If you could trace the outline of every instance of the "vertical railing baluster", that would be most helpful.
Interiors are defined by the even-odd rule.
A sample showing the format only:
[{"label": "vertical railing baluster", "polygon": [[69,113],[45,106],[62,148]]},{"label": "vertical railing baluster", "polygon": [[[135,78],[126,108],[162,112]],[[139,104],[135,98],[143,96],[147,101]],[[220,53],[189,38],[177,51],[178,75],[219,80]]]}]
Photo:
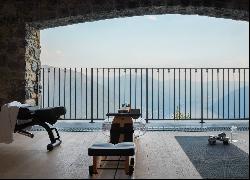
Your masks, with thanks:
[{"label": "vertical railing baluster", "polygon": [[203,118],[203,70],[201,67],[201,122],[199,123],[204,123]]},{"label": "vertical railing baluster", "polygon": [[86,75],[85,79],[86,87],[85,86],[86,90],[85,94],[86,92],[86,96],[85,99],[86,97],[85,102],[86,103],[85,106],[86,115],[85,115],[87,120],[88,116],[88,79],[87,78],[88,74],[88,70],[86,67],[85,71]]},{"label": "vertical railing baluster", "polygon": [[45,73],[44,69],[45,68],[42,69],[43,75],[43,84],[42,82],[43,86],[42,84],[43,97],[43,107],[44,109],[44,104],[45,96],[44,98],[45,94],[45,89],[44,84],[45,80],[44,71]]},{"label": "vertical railing baluster", "polygon": [[120,67],[119,69],[119,73],[118,71],[119,75],[118,74],[119,78],[118,80],[119,80],[118,84],[119,82],[119,91],[118,89],[119,93],[119,110],[121,108],[120,103]]},{"label": "vertical railing baluster", "polygon": [[184,86],[185,89],[185,120],[187,116],[186,115],[186,68],[184,69],[185,81],[184,79],[185,83],[185,86],[184,84],[185,87]]},{"label": "vertical railing baluster", "polygon": [[127,85],[127,70],[125,67],[124,72],[124,84],[123,82],[124,86],[123,84],[124,88],[122,89],[124,89],[123,98],[123,103],[124,105],[126,101],[126,97]]},{"label": "vertical railing baluster", "polygon": [[70,81],[70,120],[71,118],[71,87],[72,89],[71,84],[71,67],[70,69],[70,79],[69,77]]},{"label": "vertical railing baluster", "polygon": [[179,102],[178,100],[179,106],[178,104],[179,108],[179,111],[178,114],[179,112],[178,119],[182,118],[180,117],[181,113],[180,114],[181,110],[180,99],[181,96],[180,85],[181,85],[180,80],[180,67],[179,69],[179,76],[178,74],[179,78],[178,76],[179,79],[178,84],[179,88],[179,92],[178,97],[179,95]]},{"label": "vertical railing baluster", "polygon": [[218,72],[217,76],[218,75],[217,79],[218,77],[218,119],[220,119],[220,70],[219,67],[217,72]]},{"label": "vertical railing baluster", "polygon": [[113,71],[114,79],[114,83],[113,81],[114,85],[113,83],[114,88],[114,92],[113,96],[114,102],[114,111],[112,112],[115,112],[115,108],[116,104],[115,97],[116,92],[115,83],[115,68],[113,69],[114,73]]},{"label": "vertical railing baluster", "polygon": [[236,110],[235,103],[236,103],[235,96],[235,89],[236,91],[235,82],[235,69],[233,69],[233,75],[234,79],[233,77],[234,81],[234,104],[233,102],[234,106],[234,120],[236,116],[235,111]]},{"label": "vertical railing baluster", "polygon": [[238,69],[239,77],[239,120],[241,117],[241,113],[240,115],[241,111],[241,106],[240,102],[241,92],[240,93],[241,89],[240,91],[241,86],[240,83],[241,78],[240,73],[240,69]]},{"label": "vertical railing baluster", "polygon": [[55,105],[55,68],[53,68],[53,108]]},{"label": "vertical railing baluster", "polygon": [[61,105],[60,102],[60,90],[61,86],[60,81],[61,81],[60,72],[60,68],[58,68],[58,73],[59,87],[59,107]]},{"label": "vertical railing baluster", "polygon": [[137,88],[137,69],[135,67],[135,110],[137,106],[136,103],[137,105],[136,99],[137,101],[137,96],[136,92]]},{"label": "vertical railing baluster", "polygon": [[175,118],[175,67],[174,69],[174,93],[173,91],[174,95],[174,110],[173,108],[174,112],[173,115],[174,113],[174,120]]},{"label": "vertical railing baluster", "polygon": [[50,68],[48,68],[48,93],[47,91],[48,95],[48,107],[50,107],[49,103],[49,99],[50,95],[49,91],[50,87],[49,89],[50,85],[50,81],[49,83],[50,76],[49,78],[50,74]]},{"label": "vertical railing baluster", "polygon": [[36,83],[35,87],[36,89],[37,97],[35,101],[35,105],[38,106],[40,107],[38,108],[42,108],[42,106],[41,102],[42,104],[41,100],[42,102],[41,95],[42,97],[41,90],[41,84],[42,76],[41,67],[39,67],[39,68],[36,73],[37,73],[36,76]]},{"label": "vertical railing baluster", "polygon": [[[64,68],[64,108],[66,103],[65,97],[66,99],[66,68]],[[64,117],[65,119],[65,114]]]},{"label": "vertical railing baluster", "polygon": [[35,105],[39,107],[40,108],[42,108],[41,99],[42,101],[41,97],[42,93],[41,95],[41,85],[42,75],[41,68],[40,66],[36,73],[36,84],[34,88],[35,88],[34,90],[36,91],[37,95],[35,102]]},{"label": "vertical railing baluster", "polygon": [[75,67],[75,120],[76,118],[76,111],[77,101],[77,97],[76,99],[77,95],[77,93],[76,95],[77,91],[76,83],[77,75],[76,71],[77,72],[76,68]]},{"label": "vertical railing baluster", "polygon": [[190,67],[190,119],[192,119],[192,70]]},{"label": "vertical railing baluster", "polygon": [[197,96],[197,71],[199,70],[195,69],[195,85],[194,89],[195,91],[194,100],[195,104],[194,102],[195,108],[194,106],[195,112],[194,114],[196,115],[194,115],[196,120],[197,118],[197,110],[196,112],[197,108],[196,109],[197,105],[197,100],[196,102]]},{"label": "vertical railing baluster", "polygon": [[228,69],[228,120],[230,118],[229,113],[230,101],[230,97],[229,92],[230,90],[229,91],[230,87],[229,84],[230,86],[230,80],[229,82],[230,76],[230,69]]},{"label": "vertical railing baluster", "polygon": [[142,83],[142,71],[143,69],[141,67],[141,118],[143,115],[142,111],[143,113],[142,102],[142,86],[143,88]]},{"label": "vertical railing baluster", "polygon": [[129,77],[129,94],[130,92],[129,96],[129,100],[131,108],[132,108],[131,99],[132,92],[131,87],[132,89],[131,84],[132,86],[131,81],[131,68],[129,68],[129,74],[130,72]]},{"label": "vertical railing baluster", "polygon": [[224,106],[225,102],[224,93],[224,68],[221,70],[223,70],[222,74],[223,72],[223,120],[224,118]]},{"label": "vertical railing baluster", "polygon": [[153,90],[154,92],[153,81],[154,83],[153,78],[153,67],[152,70],[152,87],[151,85],[152,92],[151,103],[152,115],[152,119],[154,119],[154,115],[153,117],[154,112],[153,111],[154,105],[153,101],[154,103],[153,99],[154,95]]},{"label": "vertical railing baluster", "polygon": [[91,119],[90,123],[93,123],[93,68],[91,68]]},{"label": "vertical railing baluster", "polygon": [[148,68],[146,68],[146,121],[148,124]]},{"label": "vertical railing baluster", "polygon": [[213,97],[214,93],[213,95],[214,87],[214,73],[212,68],[212,120],[213,118],[214,113],[213,115],[214,106]]},{"label": "vertical railing baluster", "polygon": [[110,69],[108,67],[108,113],[109,111],[109,81],[110,83],[109,77]]},{"label": "vertical railing baluster", "polygon": [[160,101],[159,96],[159,69],[157,69],[157,74],[158,72],[157,77],[158,83],[157,81],[158,85],[157,90],[158,102],[158,106],[157,104],[158,108],[157,106],[158,110],[157,114],[158,116],[158,120],[159,118],[159,99]]},{"label": "vertical railing baluster", "polygon": [[97,87],[97,90],[96,99],[97,97],[96,102],[96,107],[97,105],[96,110],[97,111],[96,114],[97,112],[96,116],[98,120],[99,118],[99,106],[98,108],[99,102],[99,76],[98,78],[99,74],[99,70],[97,67],[96,71],[97,75],[96,79],[97,77],[96,87],[97,85],[96,89]]},{"label": "vertical railing baluster", "polygon": [[163,67],[162,71],[163,75],[163,79],[162,83],[163,81],[162,87],[163,85],[163,97],[162,101],[164,102],[162,102],[163,110],[163,119],[165,119],[165,72],[164,74],[165,69]]},{"label": "vertical railing baluster", "polygon": [[103,107],[103,120],[104,118],[104,111],[105,113],[104,104],[104,91],[105,93],[104,89],[105,91],[104,86],[104,82],[105,84],[104,79],[104,72],[105,74],[104,70],[105,71],[103,67],[102,75],[103,73],[102,78],[103,76],[102,82],[102,86],[103,90],[102,88],[103,92],[102,90],[103,96],[102,95],[103,99],[103,105],[102,103]]},{"label": "vertical railing baluster", "polygon": [[171,80],[170,73],[171,69],[168,69],[168,109],[169,109],[168,113],[169,117],[168,115],[169,119],[171,119],[171,102],[170,104],[171,96]]},{"label": "vertical railing baluster", "polygon": [[218,120],[220,116],[219,117],[220,111],[219,112],[220,108],[219,94],[219,69],[217,69],[217,86],[218,90],[217,88],[218,92]]},{"label": "vertical railing baluster", "polygon": [[246,92],[245,79],[245,73],[246,73],[244,68],[244,73],[243,71],[244,75],[244,78],[243,76],[244,80],[244,99],[243,97],[244,105],[244,120],[246,117],[246,97],[245,96]]},{"label": "vertical railing baluster", "polygon": [[83,119],[82,112],[83,107],[82,106],[83,105],[82,102],[83,104],[82,99],[82,90],[83,92],[82,85],[82,67],[81,70],[81,82],[80,86],[81,90],[80,92],[81,92],[81,119]]},{"label": "vertical railing baluster", "polygon": [[206,86],[207,90],[207,98],[206,103],[207,101],[207,120],[208,118],[208,97],[209,91],[208,93],[209,89],[208,86],[209,86],[208,82],[208,78],[209,74],[208,76],[209,72],[208,74],[208,69],[206,69],[207,79],[207,88]]}]

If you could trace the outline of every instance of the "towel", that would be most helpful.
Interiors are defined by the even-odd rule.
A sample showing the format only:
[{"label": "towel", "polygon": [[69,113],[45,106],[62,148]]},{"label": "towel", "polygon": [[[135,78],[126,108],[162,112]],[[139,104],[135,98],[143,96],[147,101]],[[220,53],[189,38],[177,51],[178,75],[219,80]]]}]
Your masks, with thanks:
[{"label": "towel", "polygon": [[21,104],[20,102],[14,101],[13,102],[6,104],[5,104],[1,107],[0,116],[0,143],[4,143],[9,144],[13,142],[13,135],[16,123],[17,123],[17,118],[19,110],[19,107],[31,106],[27,104]]}]

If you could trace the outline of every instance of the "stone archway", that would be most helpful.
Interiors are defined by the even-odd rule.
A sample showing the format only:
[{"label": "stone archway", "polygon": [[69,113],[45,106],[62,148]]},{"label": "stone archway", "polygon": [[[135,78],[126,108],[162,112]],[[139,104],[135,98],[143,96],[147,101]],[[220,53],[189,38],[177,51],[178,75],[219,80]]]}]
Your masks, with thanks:
[{"label": "stone archway", "polygon": [[35,1],[25,0],[7,0],[0,4],[0,95],[0,106],[5,103],[15,100],[32,104],[37,103],[38,87],[38,82],[40,63],[40,35],[39,30],[42,29],[90,21],[95,21],[104,19],[142,15],[159,14],[185,14],[187,15],[194,14],[222,18],[227,18],[237,20],[249,21],[249,0],[52,0],[39,0]]}]

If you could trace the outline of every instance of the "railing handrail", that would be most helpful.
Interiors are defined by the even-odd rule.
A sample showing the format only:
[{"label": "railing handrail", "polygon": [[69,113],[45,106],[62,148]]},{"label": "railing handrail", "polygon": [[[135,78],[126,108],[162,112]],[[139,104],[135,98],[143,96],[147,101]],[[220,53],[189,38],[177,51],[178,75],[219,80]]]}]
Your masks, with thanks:
[{"label": "railing handrail", "polygon": [[184,67],[186,68],[182,67],[76,67],[78,68],[74,67],[52,67],[54,66],[43,67],[43,64],[41,68],[42,69],[56,68],[65,69],[82,69],[80,68],[84,69],[88,68],[86,69],[140,69],[138,70],[143,69],[166,69],[164,70],[169,69],[183,69],[181,70],[188,69],[233,69],[231,70],[236,69],[249,69],[249,67]]}]

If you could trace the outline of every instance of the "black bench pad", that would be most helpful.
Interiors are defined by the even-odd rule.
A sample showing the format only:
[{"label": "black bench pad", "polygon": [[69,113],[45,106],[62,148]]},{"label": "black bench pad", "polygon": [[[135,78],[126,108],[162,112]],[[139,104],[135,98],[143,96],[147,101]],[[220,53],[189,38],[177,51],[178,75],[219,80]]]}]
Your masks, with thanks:
[{"label": "black bench pad", "polygon": [[91,156],[133,156],[135,153],[135,144],[132,142],[123,142],[121,143],[116,144],[108,143],[97,143],[93,144],[89,149],[88,147],[88,155]]},{"label": "black bench pad", "polygon": [[33,118],[39,119],[40,121],[44,121],[49,123],[52,124],[56,123],[60,116],[66,114],[66,110],[65,107],[61,106],[57,107],[53,107],[41,108],[41,109],[36,106],[32,106],[28,107],[20,107],[19,110],[18,117],[16,117],[20,120],[25,120]]}]

